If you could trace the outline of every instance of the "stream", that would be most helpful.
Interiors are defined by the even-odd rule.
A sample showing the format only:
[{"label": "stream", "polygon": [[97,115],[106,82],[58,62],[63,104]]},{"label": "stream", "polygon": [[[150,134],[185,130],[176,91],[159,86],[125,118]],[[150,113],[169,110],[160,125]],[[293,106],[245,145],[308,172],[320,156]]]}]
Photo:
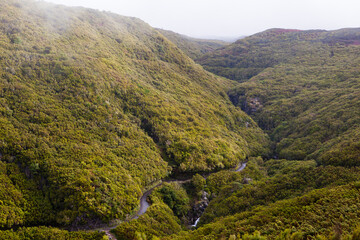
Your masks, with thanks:
[{"label": "stream", "polygon": [[[234,170],[235,172],[239,172],[243,170],[246,166],[246,162],[242,163]],[[190,226],[192,227],[196,227],[198,223],[200,220],[201,216],[199,217],[198,217],[193,225]]]},{"label": "stream", "polygon": [[[191,181],[191,179],[187,179],[185,180],[167,180],[160,183],[143,193],[143,194],[140,199],[140,206],[138,212],[128,220],[126,221],[130,221],[138,218],[145,213],[150,206],[150,205],[147,201],[148,196],[151,194],[154,189],[160,186],[164,183],[175,182],[182,184]],[[115,236],[110,232],[110,230],[115,228],[118,226],[114,226],[105,228],[99,230],[104,232],[109,238],[109,240],[116,240]],[[243,162],[236,168],[232,171],[238,172],[242,171],[246,166],[247,162]],[[192,227],[196,227],[200,219],[200,217],[196,219],[196,220]],[[205,180],[206,178],[211,175],[205,176]]]},{"label": "stream", "polygon": [[[136,216],[133,217],[133,219],[137,219],[140,216],[144,214],[150,205],[147,201],[147,198],[152,192],[155,188],[160,186],[163,184],[161,183],[146,191],[140,199],[140,208],[136,215]],[[239,172],[243,170],[246,166],[246,162],[242,163],[233,171],[238,172]],[[163,183],[166,182],[175,182],[183,184],[183,183],[188,182],[192,179],[187,179],[189,180],[173,180],[163,181]],[[206,179],[208,176],[204,178]],[[195,221],[195,225],[196,227],[196,223]]]}]

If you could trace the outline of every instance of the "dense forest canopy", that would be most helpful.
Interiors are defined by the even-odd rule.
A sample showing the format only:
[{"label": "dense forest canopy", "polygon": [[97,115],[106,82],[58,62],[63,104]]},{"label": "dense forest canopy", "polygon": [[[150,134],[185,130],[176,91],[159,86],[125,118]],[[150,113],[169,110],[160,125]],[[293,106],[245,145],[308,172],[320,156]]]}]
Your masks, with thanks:
[{"label": "dense forest canopy", "polygon": [[157,29],[157,30],[173,43],[181,50],[187,55],[193,59],[196,60],[201,57],[206,53],[212,52],[217,49],[224,46],[229,45],[229,44],[230,43],[218,40],[199,39],[193,38],[170,31],[169,30]]},{"label": "dense forest canopy", "polygon": [[71,8],[49,4],[42,2],[8,0],[0,2],[0,76],[0,127],[1,179],[6,183],[0,186],[1,205],[0,226],[4,227],[52,224],[56,226],[81,225],[91,222],[125,218],[136,211],[142,191],[148,186],[175,171],[185,172],[208,171],[233,167],[248,156],[266,153],[266,136],[253,120],[238,108],[232,105],[226,93],[232,83],[205,71],[156,30],[138,19],[82,8]]},{"label": "dense forest canopy", "polygon": [[[319,164],[343,166],[360,166],[360,98],[360,74],[359,70],[360,58],[360,29],[345,29],[334,31],[302,31],[278,29],[272,29],[238,41],[231,45],[204,55],[200,61],[206,69],[241,82],[228,93],[235,105],[239,106],[252,117],[270,136],[274,143],[274,155],[280,158],[293,159],[316,159]],[[216,66],[217,70],[211,67]]]},{"label": "dense forest canopy", "polygon": [[[112,232],[119,239],[341,239],[359,239],[360,139],[360,29],[344,29],[335,31],[271,29],[229,44],[219,41],[194,39],[171,32],[153,28],[139,19],[79,7],[73,8],[29,0],[2,0],[0,4],[0,177],[0,239],[108,239],[102,231],[67,231],[83,228],[111,231],[109,223],[116,223]],[[148,190],[150,208],[140,216],[135,217],[141,196]],[[191,229],[191,220],[202,205],[199,224]],[[242,162],[247,162],[245,169],[238,172],[231,169]]]}]

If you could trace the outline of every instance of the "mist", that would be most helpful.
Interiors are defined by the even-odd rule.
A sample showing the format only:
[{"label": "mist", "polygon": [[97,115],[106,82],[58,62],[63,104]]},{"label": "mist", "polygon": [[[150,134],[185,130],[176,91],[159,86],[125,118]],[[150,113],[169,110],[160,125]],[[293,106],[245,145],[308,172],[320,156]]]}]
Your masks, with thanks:
[{"label": "mist", "polygon": [[312,29],[320,29],[331,30],[349,27],[359,27],[358,9],[360,9],[360,2],[353,0],[344,0],[340,2],[332,0],[311,0],[295,1],[275,0],[271,1],[265,0],[240,1],[236,0],[199,0],[195,1],[185,0],[171,0],[173,1],[159,0],[148,1],[144,0],[131,0],[133,1],[117,0],[47,0],[50,2],[73,6],[82,6],[102,10],[109,11],[127,16],[137,17],[145,21],[154,27],[171,30],[180,33],[195,37],[213,37],[217,36],[228,37],[248,35],[271,28]]}]

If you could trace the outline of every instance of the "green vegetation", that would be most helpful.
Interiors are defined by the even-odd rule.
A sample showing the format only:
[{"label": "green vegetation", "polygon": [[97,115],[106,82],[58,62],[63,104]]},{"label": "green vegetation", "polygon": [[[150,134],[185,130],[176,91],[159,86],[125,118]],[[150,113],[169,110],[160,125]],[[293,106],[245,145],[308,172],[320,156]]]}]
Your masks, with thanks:
[{"label": "green vegetation", "polygon": [[60,230],[55,228],[41,227],[29,227],[27,228],[21,228],[16,231],[9,230],[3,231],[0,230],[0,240],[26,240],[30,239],[43,240],[106,240],[104,233],[96,232],[84,232],[80,231],[74,232],[69,232],[64,230]]},{"label": "green vegetation", "polygon": [[152,200],[155,197],[157,197],[170,207],[174,214],[176,216],[180,219],[185,219],[186,215],[189,210],[189,197],[186,192],[184,188],[182,188],[180,184],[173,182],[175,183],[164,183],[151,197]]},{"label": "green vegetation", "polygon": [[286,229],[290,229],[290,231],[301,233],[302,237],[299,239],[313,239],[321,237],[328,239],[332,238],[334,226],[338,226],[343,235],[350,234],[356,227],[360,216],[359,205],[359,182],[338,187],[326,188],[312,191],[301,196],[287,200],[278,201],[265,207],[261,206],[254,209],[223,218],[203,226],[192,232],[184,232],[167,239],[227,239],[233,235],[237,235],[241,236],[258,231],[261,235],[273,240]]},{"label": "green vegetation", "polygon": [[[155,196],[151,197],[152,204],[146,212],[137,219],[121,224],[116,228],[112,232],[116,235],[117,239],[121,240],[134,239],[157,239],[157,237],[161,237],[177,233],[182,230],[180,224],[180,220],[174,216],[174,212],[170,209],[168,205],[164,204],[163,201]],[[167,192],[164,196],[166,200],[164,201],[170,201],[167,199]],[[164,187],[167,189],[170,189],[169,185]],[[172,205],[176,210],[176,204]]]},{"label": "green vegetation", "polygon": [[[330,32],[272,29],[238,41],[228,46],[221,42],[191,39],[168,31],[156,30],[140,20],[82,8],[69,8],[31,0],[2,0],[0,4],[0,181],[0,239],[107,239],[103,233],[92,231],[70,232],[62,229],[87,229],[116,219],[124,221],[112,231],[120,239],[335,239],[359,239],[360,199],[360,89],[360,29],[348,29]],[[146,213],[133,220],[142,192],[157,185],[149,197],[151,204]],[[193,176],[185,181],[156,184],[170,174]],[[202,213],[208,203],[208,197],[210,201],[197,228],[190,231],[186,225],[199,217],[191,212]],[[227,170],[246,160],[248,166],[241,172]],[[232,81],[207,72],[187,56],[200,62],[207,70],[238,81]]]},{"label": "green vegetation", "polygon": [[218,40],[200,39],[193,38],[183,35],[170,31],[161,29],[157,29],[158,31],[173,43],[187,55],[194,60],[196,60],[202,56],[206,53],[211,52],[215,50],[224,46],[229,45],[229,43],[222,41]]},{"label": "green vegetation", "polygon": [[[0,162],[0,177],[1,181],[0,190],[0,228],[8,228],[14,225],[24,224],[25,225],[42,224],[51,223],[55,217],[54,212],[49,199],[44,196],[43,193],[34,182],[29,180],[23,172],[22,173],[16,164],[12,163],[5,164],[4,162]],[[31,171],[27,170],[28,174]]]},{"label": "green vegetation", "polygon": [[273,67],[281,63],[285,63],[294,58],[300,59],[302,57],[306,54],[311,53],[311,49],[303,48],[305,47],[297,44],[307,42],[308,44],[321,41],[321,34],[325,31],[303,31],[283,29],[271,29],[239,40],[234,43],[203,55],[196,60],[207,70],[221,76],[240,82],[246,81],[260,73],[265,69]]},{"label": "green vegetation", "polygon": [[233,103],[241,108],[256,120],[260,127],[268,133],[272,141],[273,155],[287,160],[272,160],[250,159],[247,168],[241,173],[221,171],[211,175],[207,180],[206,187],[211,194],[210,204],[201,218],[198,229],[191,232],[182,232],[165,239],[353,239],[357,239],[359,215],[358,206],[359,196],[360,117],[359,83],[360,29],[346,29],[332,32],[320,31],[300,31],[273,29],[238,41],[230,45],[206,54],[198,60],[207,69],[215,73],[238,81],[238,85],[228,92]]},{"label": "green vegetation", "polygon": [[[341,166],[360,166],[360,160],[360,127],[360,80],[359,66],[360,62],[360,29],[347,29],[329,32],[323,31],[293,31],[278,29],[273,29],[238,41],[234,44],[204,56],[204,66],[208,69],[212,62],[222,70],[216,74],[230,77],[232,71],[239,71],[242,77],[236,77],[231,78],[242,82],[229,92],[230,97],[235,104],[239,106],[257,121],[260,127],[268,132],[274,143],[274,155],[290,160],[303,159],[316,159],[319,164]],[[218,60],[227,66],[223,68],[217,64]],[[253,68],[257,70],[252,73],[246,73]]]},{"label": "green vegetation", "polygon": [[192,177],[191,182],[191,186],[190,184],[191,189],[195,194],[198,197],[202,196],[201,195],[202,190],[204,190],[206,182],[206,180],[200,174],[196,174]]},{"label": "green vegetation", "polygon": [[[316,167],[315,161],[298,161],[276,160],[270,160],[263,164],[263,174],[260,179],[258,174],[242,172],[241,174],[232,174],[233,178],[228,178],[227,183],[222,182],[220,190],[216,192],[216,197],[210,203],[203,216],[202,224],[211,222],[216,218],[250,210],[257,206],[264,206],[277,201],[296,197],[304,194],[312,190],[331,186],[342,185],[356,181],[360,178],[360,169],[356,168],[349,169],[342,167],[335,167],[331,166],[321,167]],[[251,184],[244,184],[244,178],[252,178]],[[226,179],[224,176],[222,179]]]},{"label": "green vegetation", "polygon": [[[119,16],[115,14],[80,8],[69,8],[31,0],[5,0],[0,3],[0,177],[4,183],[0,188],[0,228],[46,225],[75,227],[129,217],[137,210],[140,196],[146,187],[170,174],[175,169],[181,172],[211,171],[232,167],[249,156],[262,154],[269,150],[267,137],[251,118],[230,102],[226,92],[233,84],[229,81],[210,74],[197,65],[155,29],[138,19]],[[160,205],[160,211],[168,211]],[[181,208],[176,214],[183,214]]]}]

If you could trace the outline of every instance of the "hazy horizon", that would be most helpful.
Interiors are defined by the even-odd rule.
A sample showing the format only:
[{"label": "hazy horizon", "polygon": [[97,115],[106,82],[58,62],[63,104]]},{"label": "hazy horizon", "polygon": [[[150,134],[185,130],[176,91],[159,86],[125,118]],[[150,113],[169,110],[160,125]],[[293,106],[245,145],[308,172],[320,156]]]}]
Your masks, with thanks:
[{"label": "hazy horizon", "polygon": [[126,1],[122,0],[115,1],[111,0],[47,0],[45,1],[72,6],[80,6],[113,12],[122,15],[140,18],[152,26],[158,28],[169,30],[192,37],[211,38],[232,38],[249,35],[272,28],[286,28],[303,30],[312,29],[316,29],[333,30],[343,28],[360,27],[357,25],[358,14],[357,12],[360,7],[360,2],[353,0],[331,1],[319,0],[287,1],[283,0],[275,0],[271,1],[265,0],[242,1],[230,0],[198,0],[194,1],[184,0],[155,0],[151,1],[139,0]]}]

